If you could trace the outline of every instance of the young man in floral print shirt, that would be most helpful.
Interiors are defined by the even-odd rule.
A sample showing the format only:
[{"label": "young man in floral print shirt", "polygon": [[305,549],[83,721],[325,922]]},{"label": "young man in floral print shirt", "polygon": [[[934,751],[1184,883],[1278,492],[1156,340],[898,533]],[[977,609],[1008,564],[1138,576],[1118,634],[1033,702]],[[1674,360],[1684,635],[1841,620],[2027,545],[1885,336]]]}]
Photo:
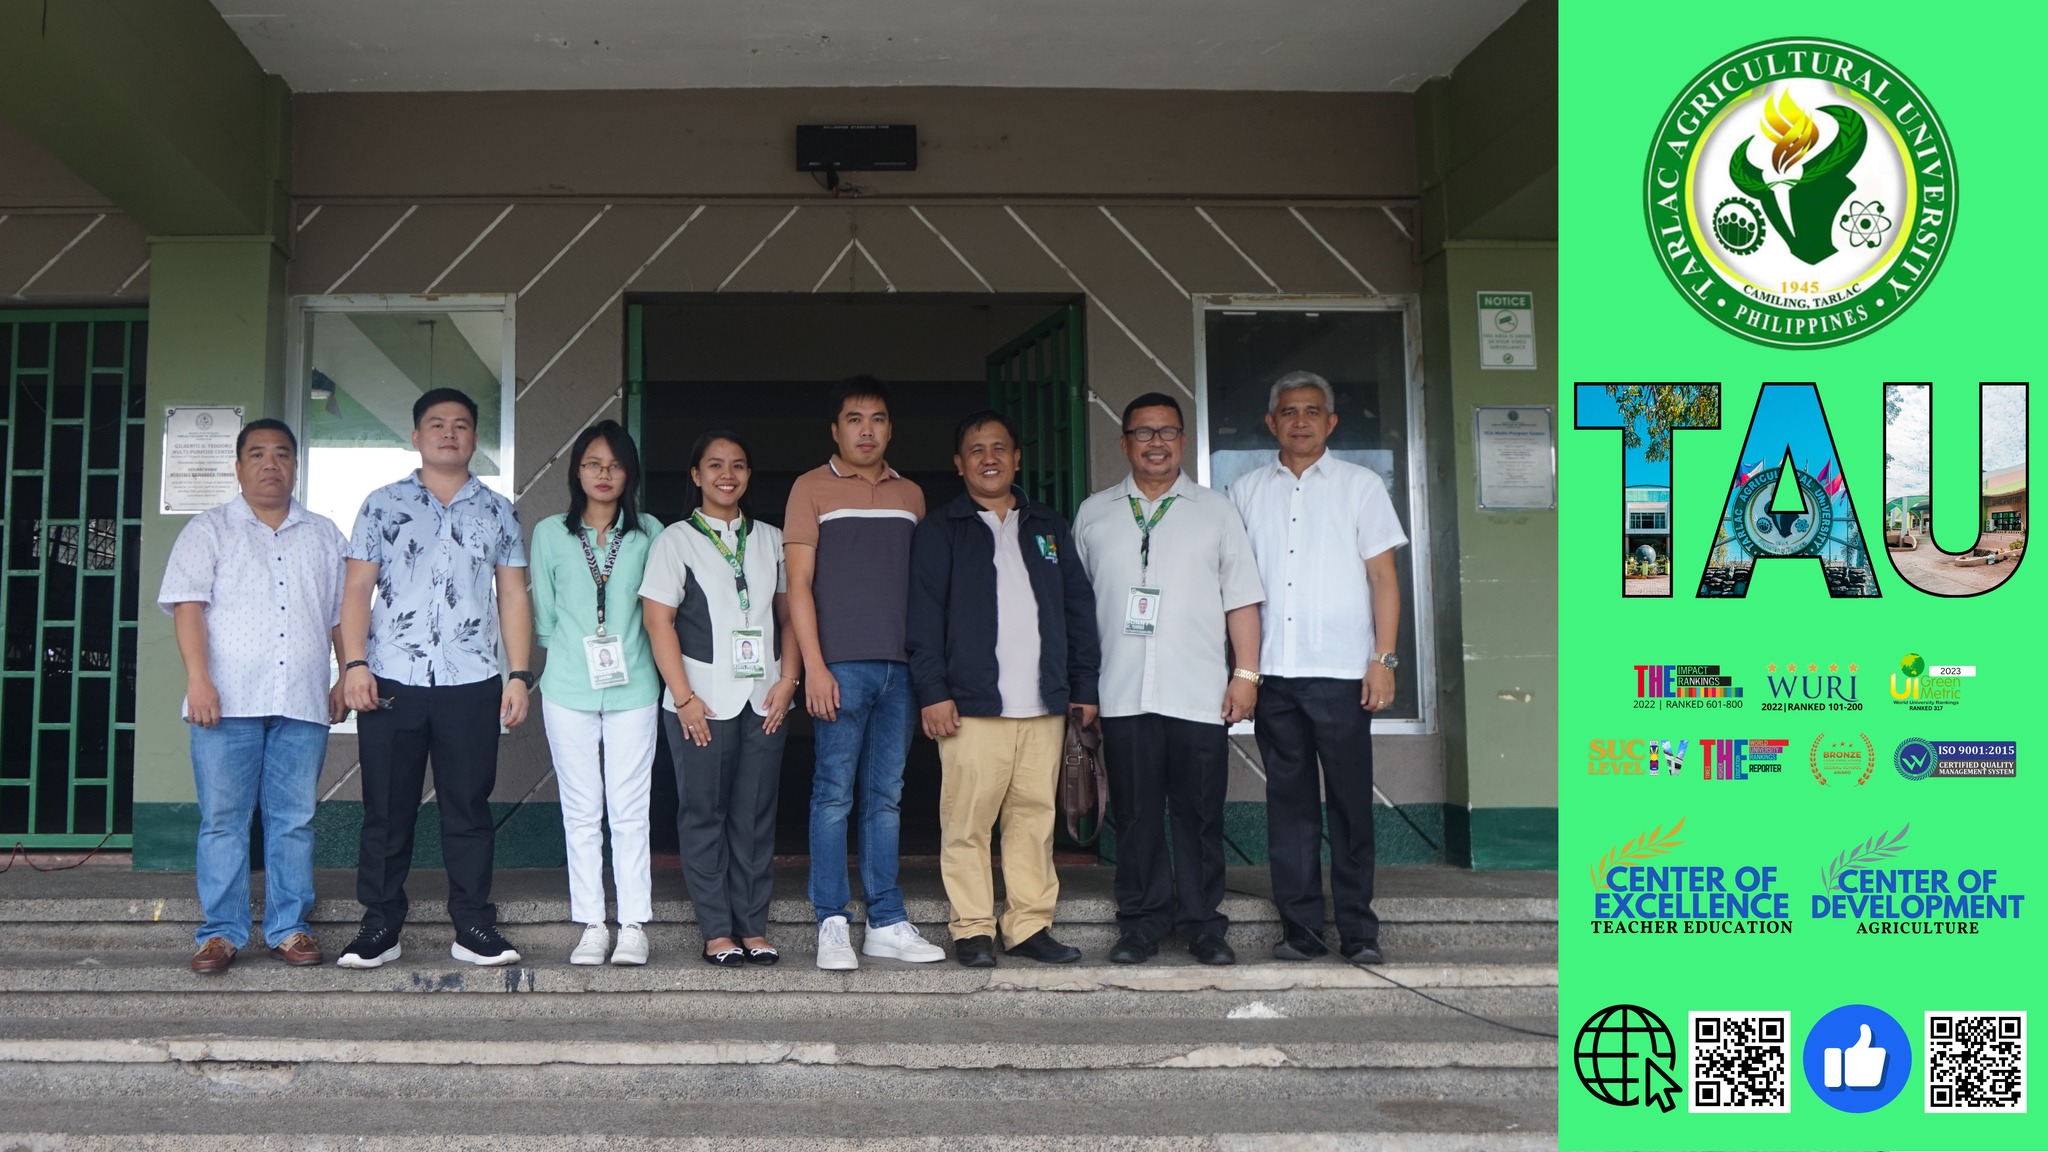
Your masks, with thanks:
[{"label": "young man in floral print shirt", "polygon": [[[350,541],[341,623],[345,703],[358,712],[364,818],[359,851],[358,898],[365,910],[359,933],[338,961],[343,967],[374,968],[398,957],[408,906],[405,890],[425,772],[431,753],[457,959],[486,966],[516,963],[520,955],[497,931],[490,891],[495,833],[488,802],[495,783],[499,725],[517,726],[527,715],[533,678],[527,667],[532,631],[521,530],[510,500],[487,488],[468,470],[477,442],[477,405],[454,389],[433,389],[415,402],[413,442],[422,459],[418,471],[367,496]],[[500,634],[509,678],[500,684]]]}]

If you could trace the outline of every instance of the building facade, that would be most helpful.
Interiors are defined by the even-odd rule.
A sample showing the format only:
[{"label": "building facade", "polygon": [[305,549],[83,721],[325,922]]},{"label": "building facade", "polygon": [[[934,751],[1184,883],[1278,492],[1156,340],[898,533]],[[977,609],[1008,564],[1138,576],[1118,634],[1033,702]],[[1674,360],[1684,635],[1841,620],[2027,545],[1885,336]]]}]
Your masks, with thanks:
[{"label": "building facade", "polygon": [[[1503,8],[1450,65],[1402,88],[1335,91],[901,86],[893,73],[844,87],[437,91],[293,90],[294,55],[197,0],[170,0],[139,24],[98,3],[52,12],[42,28],[0,26],[0,367],[8,388],[6,671],[0,683],[0,833],[36,847],[130,847],[138,868],[189,868],[197,826],[172,629],[150,604],[183,515],[165,511],[166,424],[194,406],[284,417],[301,432],[303,500],[347,526],[363,493],[407,468],[410,399],[431,386],[464,387],[484,408],[476,470],[532,523],[567,506],[564,451],[589,421],[620,418],[642,438],[650,509],[678,515],[682,448],[706,427],[733,426],[763,446],[762,513],[780,509],[775,486],[830,451],[815,398],[830,379],[870,371],[898,387],[898,466],[932,487],[953,483],[945,434],[960,414],[993,401],[1024,420],[1033,490],[1066,507],[1123,475],[1116,413],[1142,391],[1179,395],[1196,434],[1188,468],[1217,484],[1271,448],[1259,420],[1269,380],[1294,366],[1321,369],[1340,386],[1338,447],[1380,468],[1415,546],[1403,551],[1402,699],[1377,735],[1383,857],[1501,867],[1554,867],[1556,782],[1525,750],[1555,747],[1555,616],[1556,532],[1552,513],[1478,511],[1470,413],[1484,404],[1555,405],[1555,197],[1555,4]],[[502,743],[500,863],[554,865],[562,856],[547,745],[537,717]],[[852,174],[830,190],[790,164],[795,125],[916,123],[918,170]],[[1502,289],[1533,291],[1539,322],[1535,371],[1481,370],[1474,298]],[[359,815],[354,737],[344,728],[331,740],[317,825],[323,864],[351,864]],[[1233,740],[1232,862],[1264,860],[1262,776],[1248,731]],[[800,806],[807,766],[785,780],[785,807]],[[429,813],[420,852],[436,854]]]}]

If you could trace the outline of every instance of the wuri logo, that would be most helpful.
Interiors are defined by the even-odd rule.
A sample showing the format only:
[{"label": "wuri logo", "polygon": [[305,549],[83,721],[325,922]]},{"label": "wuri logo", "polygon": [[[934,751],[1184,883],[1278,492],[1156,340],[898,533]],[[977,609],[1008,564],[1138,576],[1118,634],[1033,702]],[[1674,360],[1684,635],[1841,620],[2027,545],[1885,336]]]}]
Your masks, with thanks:
[{"label": "wuri logo", "polygon": [[1948,138],[1925,97],[1892,65],[1852,45],[1819,38],[1788,38],[1751,45],[1709,65],[1682,89],[1660,123],[1645,171],[1644,196],[1649,233],[1661,264],[1688,304],[1719,326],[1743,338],[1775,347],[1812,348],[1847,342],[1875,331],[1920,298],[1942,261],[1956,223],[1957,181]]},{"label": "wuri logo", "polygon": [[1808,662],[1803,666],[1797,661],[1787,661],[1782,668],[1776,663],[1769,664],[1766,679],[1773,700],[1821,703],[1834,702],[1850,703],[1858,701],[1856,675],[1859,666],[1852,662],[1845,667],[1833,661],[1824,667],[1815,662]]}]

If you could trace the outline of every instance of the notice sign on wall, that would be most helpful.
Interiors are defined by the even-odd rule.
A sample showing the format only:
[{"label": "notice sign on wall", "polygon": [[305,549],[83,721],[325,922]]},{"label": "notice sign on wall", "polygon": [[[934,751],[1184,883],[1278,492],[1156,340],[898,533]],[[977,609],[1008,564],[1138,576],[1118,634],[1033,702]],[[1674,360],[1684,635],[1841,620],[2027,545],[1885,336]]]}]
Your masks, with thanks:
[{"label": "notice sign on wall", "polygon": [[235,468],[235,442],[242,426],[243,408],[239,406],[196,406],[192,407],[166,407],[163,460],[161,512],[165,514],[195,514],[224,503],[239,492]]},{"label": "notice sign on wall", "polygon": [[1480,366],[1486,369],[1533,370],[1537,367],[1533,316],[1533,292],[1479,291],[1477,295]]}]

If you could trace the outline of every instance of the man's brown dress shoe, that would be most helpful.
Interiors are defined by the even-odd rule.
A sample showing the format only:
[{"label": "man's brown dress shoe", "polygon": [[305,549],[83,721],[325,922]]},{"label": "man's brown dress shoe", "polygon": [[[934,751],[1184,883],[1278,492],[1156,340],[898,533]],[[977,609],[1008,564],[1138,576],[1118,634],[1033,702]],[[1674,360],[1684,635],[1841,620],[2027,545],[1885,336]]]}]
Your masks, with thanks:
[{"label": "man's brown dress shoe", "polygon": [[291,966],[312,966],[324,963],[324,955],[312,936],[301,931],[291,935],[270,949],[273,956]]},{"label": "man's brown dress shoe", "polygon": [[238,950],[221,937],[215,936],[207,939],[191,958],[190,969],[197,973],[217,973],[225,970],[233,963]]}]

